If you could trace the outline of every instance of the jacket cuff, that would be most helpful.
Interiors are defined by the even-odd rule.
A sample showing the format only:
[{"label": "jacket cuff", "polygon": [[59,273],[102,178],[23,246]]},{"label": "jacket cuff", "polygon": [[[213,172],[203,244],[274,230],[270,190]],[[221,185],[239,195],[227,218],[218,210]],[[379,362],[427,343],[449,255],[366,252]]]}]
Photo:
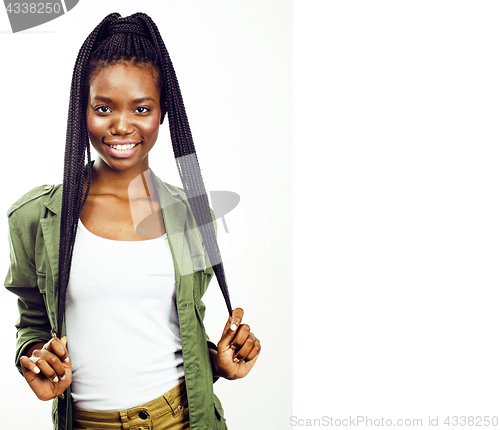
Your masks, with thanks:
[{"label": "jacket cuff", "polygon": [[[208,348],[213,349],[211,350],[217,351],[217,347],[214,343],[209,340],[207,340],[207,344]],[[218,376],[213,376],[213,383],[215,383],[219,378]],[[210,353],[209,356],[210,358]]]},{"label": "jacket cuff", "polygon": [[16,353],[15,364],[19,372],[22,374],[22,371],[20,362],[20,358],[25,355],[27,351],[33,344],[40,343],[44,343],[48,342],[51,338],[51,333],[43,330],[39,330],[31,328],[30,327],[29,334],[24,332],[27,331],[22,329],[18,330],[17,339],[17,344]]}]

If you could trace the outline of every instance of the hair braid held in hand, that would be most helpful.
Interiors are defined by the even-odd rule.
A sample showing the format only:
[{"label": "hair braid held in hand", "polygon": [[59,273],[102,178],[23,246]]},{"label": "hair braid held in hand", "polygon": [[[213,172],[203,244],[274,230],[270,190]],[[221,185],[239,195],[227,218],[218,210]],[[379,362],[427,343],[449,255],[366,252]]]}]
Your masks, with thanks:
[{"label": "hair braid held in hand", "polygon": [[[208,200],[196,154],[193,141],[178,82],[168,53],[156,25],[147,14],[139,13],[121,19],[120,14],[114,13],[106,17],[90,34],[81,48],[77,58],[73,74],[68,119],[65,154],[59,256],[59,285],[57,325],[58,334],[60,337],[64,318],[66,295],[79,216],[89,192],[91,181],[90,147],[86,124],[87,100],[90,80],[104,67],[121,62],[130,62],[151,67],[160,88],[162,111],[162,118],[167,113],[172,144],[181,180],[203,240],[206,249],[225,299],[230,314],[232,312],[223,268],[210,212]],[[86,191],[82,200],[85,177],[87,177]]]}]

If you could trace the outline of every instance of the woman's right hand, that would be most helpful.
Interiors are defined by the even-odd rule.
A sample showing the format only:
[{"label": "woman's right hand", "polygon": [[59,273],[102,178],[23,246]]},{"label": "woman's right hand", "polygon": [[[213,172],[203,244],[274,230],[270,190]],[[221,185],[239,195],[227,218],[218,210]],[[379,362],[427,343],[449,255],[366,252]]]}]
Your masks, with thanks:
[{"label": "woman's right hand", "polygon": [[72,382],[72,371],[71,362],[66,347],[67,337],[62,337],[61,339],[53,338],[40,349],[33,349],[30,357],[24,356],[20,358],[23,375],[30,386],[39,399],[44,400],[50,400],[62,394]]}]

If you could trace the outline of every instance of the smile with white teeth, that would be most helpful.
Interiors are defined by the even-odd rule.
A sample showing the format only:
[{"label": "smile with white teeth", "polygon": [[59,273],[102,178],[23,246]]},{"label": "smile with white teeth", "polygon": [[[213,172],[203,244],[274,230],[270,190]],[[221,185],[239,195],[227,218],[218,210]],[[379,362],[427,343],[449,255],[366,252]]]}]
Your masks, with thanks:
[{"label": "smile with white teeth", "polygon": [[137,143],[132,143],[134,144],[115,145],[108,145],[112,148],[116,150],[123,151],[125,151],[131,149],[137,145]]}]

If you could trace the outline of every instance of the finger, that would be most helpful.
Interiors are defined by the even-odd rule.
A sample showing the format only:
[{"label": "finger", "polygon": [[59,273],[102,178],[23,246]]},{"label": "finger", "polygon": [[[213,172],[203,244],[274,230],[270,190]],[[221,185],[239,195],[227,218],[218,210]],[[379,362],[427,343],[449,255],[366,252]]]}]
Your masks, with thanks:
[{"label": "finger", "polygon": [[[59,377],[53,368],[42,358],[38,358],[36,362],[37,367],[39,368],[41,372],[39,373],[44,375],[54,383],[55,383],[59,382],[60,378]],[[32,361],[32,358],[29,359]]]},{"label": "finger", "polygon": [[[40,350],[35,350],[30,358],[39,367],[43,374],[47,376],[49,379],[54,380],[56,375],[60,380],[64,380],[66,371],[59,357],[44,348]],[[41,364],[43,361],[43,365]]]},{"label": "finger", "polygon": [[239,308],[234,309],[232,315],[228,319],[224,328],[223,333],[221,339],[218,344],[218,348],[224,349],[228,349],[230,344],[234,338],[243,317],[244,313],[243,309]]},{"label": "finger", "polygon": [[61,362],[69,362],[69,357],[66,346],[67,342],[67,337],[63,337],[62,339],[54,338],[45,344],[43,348],[53,353],[58,356]]},{"label": "finger", "polygon": [[245,343],[250,333],[250,326],[247,324],[242,324],[238,329],[235,336],[230,345],[233,350],[237,351],[241,350],[240,349]]},{"label": "finger", "polygon": [[23,373],[26,377],[27,372],[31,372],[37,375],[41,372],[40,371],[39,367],[35,364],[35,362],[31,360],[26,356],[22,356],[20,359],[21,366],[22,366]]},{"label": "finger", "polygon": [[249,362],[253,361],[257,358],[261,351],[261,344],[259,340],[259,339],[256,338],[252,349],[247,356],[246,355],[245,361]]},{"label": "finger", "polygon": [[241,322],[244,313],[242,308],[237,308],[233,310],[232,315],[229,316],[225,326],[223,330],[222,336],[224,336],[232,326],[232,331],[235,331]]},{"label": "finger", "polygon": [[244,343],[234,356],[234,361],[237,362],[242,360],[246,360],[248,355],[252,350],[254,346],[256,338],[251,331]]}]

